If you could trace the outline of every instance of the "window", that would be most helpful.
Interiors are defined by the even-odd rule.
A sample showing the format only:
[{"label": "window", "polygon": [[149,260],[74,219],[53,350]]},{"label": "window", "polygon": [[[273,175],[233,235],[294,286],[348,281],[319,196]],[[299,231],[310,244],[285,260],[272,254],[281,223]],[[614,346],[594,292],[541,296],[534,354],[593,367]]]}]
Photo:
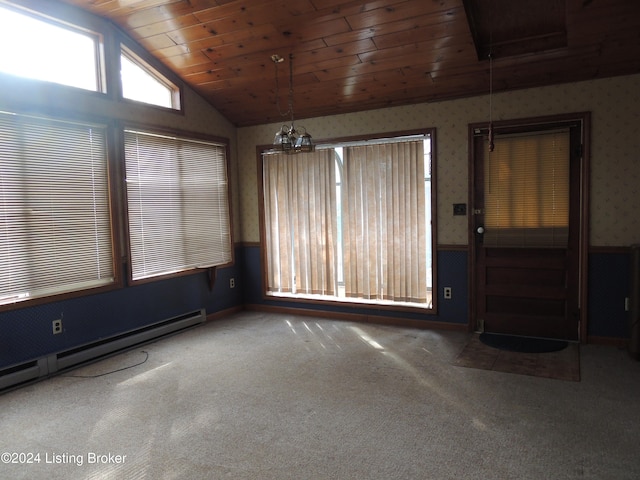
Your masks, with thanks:
[{"label": "window", "polygon": [[126,129],[125,134],[126,189],[127,197],[132,280],[138,280],[190,270],[227,264],[232,261],[232,248],[227,170],[227,144],[179,137],[132,129]]},{"label": "window", "polygon": [[569,148],[570,142],[569,129],[498,135],[495,140],[496,150],[490,153],[486,145],[484,155],[487,160],[485,170],[485,232],[483,242],[487,246],[566,246],[568,241],[569,221]]},{"label": "window", "polygon": [[114,261],[111,226],[105,126],[54,120],[0,112],[0,266],[0,305],[14,303],[41,297],[114,284]]},{"label": "window", "polygon": [[121,74],[122,94],[124,98],[167,108],[180,109],[180,101],[179,88],[167,79],[128,49],[123,46],[120,60],[121,64]]},{"label": "window", "polygon": [[266,249],[266,286],[268,295],[429,308],[432,302],[432,282],[431,135],[417,135],[319,146],[314,153],[299,155],[265,153],[262,157],[264,242]]},{"label": "window", "polygon": [[8,74],[70,86],[93,91],[104,91],[102,79],[100,55],[102,39],[98,34],[56,21],[0,6],[0,71]]}]

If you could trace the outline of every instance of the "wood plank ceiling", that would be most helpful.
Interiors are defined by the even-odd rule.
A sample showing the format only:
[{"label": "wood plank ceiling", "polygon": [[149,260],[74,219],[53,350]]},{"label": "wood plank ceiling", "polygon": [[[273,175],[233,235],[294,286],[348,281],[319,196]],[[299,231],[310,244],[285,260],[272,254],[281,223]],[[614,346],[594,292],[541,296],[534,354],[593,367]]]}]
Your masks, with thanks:
[{"label": "wood plank ceiling", "polygon": [[640,0],[364,0],[62,0],[113,21],[199,93],[235,125],[244,126],[282,121],[275,104],[276,93],[274,53],[286,59],[280,66],[280,98],[284,111],[287,107],[289,54],[294,55],[293,76],[296,119],[483,94],[489,91],[489,51],[493,59],[493,92],[636,73],[640,72]]}]

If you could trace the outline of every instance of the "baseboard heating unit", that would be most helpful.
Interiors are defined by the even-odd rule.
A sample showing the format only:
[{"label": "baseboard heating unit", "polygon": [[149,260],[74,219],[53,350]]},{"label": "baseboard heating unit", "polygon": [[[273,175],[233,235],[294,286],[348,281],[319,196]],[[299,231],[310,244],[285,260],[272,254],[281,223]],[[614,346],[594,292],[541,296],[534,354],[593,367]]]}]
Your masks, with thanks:
[{"label": "baseboard heating unit", "polygon": [[11,366],[0,370],[0,393],[10,389],[66,371],[107,357],[195,326],[202,323],[207,319],[205,309],[201,309],[136,329],[96,341],[38,359]]}]

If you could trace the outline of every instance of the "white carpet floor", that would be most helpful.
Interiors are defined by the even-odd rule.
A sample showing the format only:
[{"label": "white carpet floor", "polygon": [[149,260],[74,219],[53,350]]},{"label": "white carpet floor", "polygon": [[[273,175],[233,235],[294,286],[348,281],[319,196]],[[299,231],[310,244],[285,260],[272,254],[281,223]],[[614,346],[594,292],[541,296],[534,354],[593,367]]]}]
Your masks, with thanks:
[{"label": "white carpet floor", "polygon": [[429,331],[252,312],[243,312],[0,396],[0,479],[279,479],[533,479],[640,479],[640,364],[615,347],[585,345],[580,348],[581,380],[573,382],[454,366],[454,360],[471,336],[460,332]]}]

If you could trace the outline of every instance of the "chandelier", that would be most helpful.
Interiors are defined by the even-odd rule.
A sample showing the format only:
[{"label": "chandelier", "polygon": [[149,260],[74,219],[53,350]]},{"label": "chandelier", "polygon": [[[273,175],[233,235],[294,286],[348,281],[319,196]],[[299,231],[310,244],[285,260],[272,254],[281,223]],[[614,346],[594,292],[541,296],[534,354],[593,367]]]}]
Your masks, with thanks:
[{"label": "chandelier", "polygon": [[313,152],[315,148],[311,136],[304,127],[299,127],[305,132],[299,133],[294,126],[293,92],[293,56],[290,52],[289,57],[289,81],[288,104],[288,110],[283,113],[280,108],[278,70],[278,66],[285,59],[276,54],[272,55],[271,58],[275,66],[276,98],[276,104],[281,117],[290,116],[291,121],[290,125],[283,125],[275,136],[273,144],[276,150],[288,153]]}]

